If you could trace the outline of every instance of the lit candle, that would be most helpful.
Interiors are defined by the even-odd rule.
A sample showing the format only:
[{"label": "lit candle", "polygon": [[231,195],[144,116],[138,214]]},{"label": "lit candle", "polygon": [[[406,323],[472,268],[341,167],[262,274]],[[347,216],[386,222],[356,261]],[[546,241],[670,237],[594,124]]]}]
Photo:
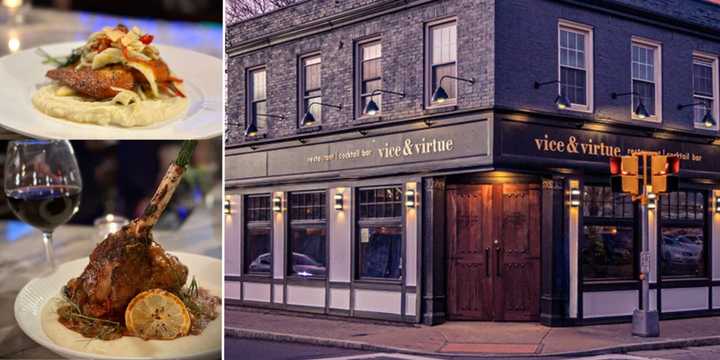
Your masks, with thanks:
[{"label": "lit candle", "polygon": [[20,48],[21,47],[21,43],[17,33],[11,32],[10,31],[8,43],[8,48],[11,53],[17,52]]}]

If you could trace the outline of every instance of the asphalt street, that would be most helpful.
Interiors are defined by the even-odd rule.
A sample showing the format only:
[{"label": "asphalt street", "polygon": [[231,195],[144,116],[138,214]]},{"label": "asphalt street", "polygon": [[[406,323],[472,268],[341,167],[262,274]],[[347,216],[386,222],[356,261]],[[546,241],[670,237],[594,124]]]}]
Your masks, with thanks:
[{"label": "asphalt street", "polygon": [[[300,344],[231,338],[227,337],[225,343],[225,359],[280,360],[313,360],[317,359],[330,360],[423,360],[488,359],[488,357],[458,357],[426,356],[358,351],[339,348]],[[587,360],[720,360],[720,346],[708,346],[665,350],[638,352],[626,354],[592,356],[588,357],[574,357],[552,358],[545,357],[541,359]],[[530,359],[529,357],[498,357],[493,359],[511,360]]]}]

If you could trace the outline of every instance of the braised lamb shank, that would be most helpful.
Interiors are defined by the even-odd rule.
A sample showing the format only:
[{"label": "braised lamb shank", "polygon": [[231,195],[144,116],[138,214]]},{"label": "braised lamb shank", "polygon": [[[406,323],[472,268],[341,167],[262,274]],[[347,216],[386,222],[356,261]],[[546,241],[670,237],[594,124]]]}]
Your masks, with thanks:
[{"label": "braised lamb shank", "polygon": [[186,282],[188,274],[188,268],[154,241],[151,231],[153,226],[158,220],[172,196],[192,155],[196,141],[185,141],[177,160],[171,165],[142,216],[134,220],[117,232],[110,235],[96,247],[90,256],[90,262],[79,277],[70,280],[65,288],[65,294],[71,301],[79,306],[83,314],[94,317],[119,320],[123,318],[125,309],[134,296],[143,291],[158,288],[176,293]]}]

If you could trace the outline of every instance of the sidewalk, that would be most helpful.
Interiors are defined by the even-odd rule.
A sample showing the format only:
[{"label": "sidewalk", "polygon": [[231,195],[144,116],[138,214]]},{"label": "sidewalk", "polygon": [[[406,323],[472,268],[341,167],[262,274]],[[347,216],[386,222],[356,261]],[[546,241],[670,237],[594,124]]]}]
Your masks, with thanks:
[{"label": "sidewalk", "polygon": [[671,348],[720,344],[720,317],[661,321],[661,336],[657,338],[640,338],[631,335],[631,324],[602,325],[560,328],[552,328],[533,323],[449,322],[437,326],[411,325],[328,318],[318,318],[311,315],[280,314],[264,310],[229,306],[225,313],[226,336],[256,339],[293,342],[376,351],[390,351],[429,355],[451,355],[470,354],[474,356],[491,355],[544,355],[591,355]]}]

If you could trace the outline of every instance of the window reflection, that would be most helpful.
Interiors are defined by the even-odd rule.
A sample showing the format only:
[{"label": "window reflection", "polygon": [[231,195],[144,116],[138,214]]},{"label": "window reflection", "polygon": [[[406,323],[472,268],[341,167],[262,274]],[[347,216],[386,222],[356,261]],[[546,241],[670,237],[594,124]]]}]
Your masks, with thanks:
[{"label": "window reflection", "polygon": [[662,237],[660,257],[661,265],[661,276],[666,278],[687,277],[706,277],[705,259],[706,255],[705,238],[705,193],[701,191],[679,191],[667,194],[663,194],[660,198],[661,220],[661,231]]},{"label": "window reflection", "polygon": [[245,220],[244,245],[244,252],[243,261],[246,273],[270,274],[272,267],[271,240],[272,239],[271,224],[270,195],[253,195],[245,197]]},{"label": "window reflection", "polygon": [[324,277],[326,273],[327,243],[327,219],[326,214],[327,204],[325,191],[291,193],[289,197],[289,212],[290,228],[288,270],[289,274],[304,277]]},{"label": "window reflection", "polygon": [[360,189],[358,193],[358,276],[364,278],[399,279],[402,273],[401,261],[402,239],[403,230],[402,223],[402,194],[401,187]]}]

